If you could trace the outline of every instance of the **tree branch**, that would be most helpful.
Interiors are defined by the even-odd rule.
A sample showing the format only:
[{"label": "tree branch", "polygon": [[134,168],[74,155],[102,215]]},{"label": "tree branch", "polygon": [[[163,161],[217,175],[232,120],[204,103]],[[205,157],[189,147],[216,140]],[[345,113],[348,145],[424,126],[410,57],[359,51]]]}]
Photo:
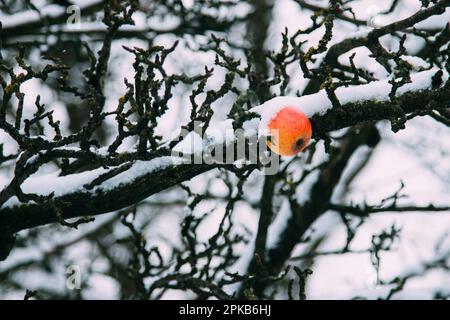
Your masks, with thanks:
[{"label": "tree branch", "polygon": [[[97,215],[120,209],[142,200],[156,193],[174,186],[195,176],[217,167],[217,165],[197,164],[181,164],[147,174],[132,182],[124,184],[110,191],[99,193],[86,192],[86,190],[69,194],[53,199],[62,204],[60,207],[62,218],[67,219],[77,217]],[[329,132],[358,124],[386,119],[396,119],[400,117],[397,109],[388,101],[367,101],[360,103],[351,103],[343,105],[337,109],[332,109],[323,115],[317,115],[312,118],[314,137],[319,138]],[[0,209],[0,234],[12,234],[21,230],[50,223],[57,222],[57,217],[49,202],[40,204],[28,203],[13,207],[4,207]],[[450,91],[445,89],[436,89],[417,92],[410,92],[398,97],[399,107],[408,114],[426,110],[427,106],[432,102],[437,105],[444,106],[449,106],[450,100]]]}]

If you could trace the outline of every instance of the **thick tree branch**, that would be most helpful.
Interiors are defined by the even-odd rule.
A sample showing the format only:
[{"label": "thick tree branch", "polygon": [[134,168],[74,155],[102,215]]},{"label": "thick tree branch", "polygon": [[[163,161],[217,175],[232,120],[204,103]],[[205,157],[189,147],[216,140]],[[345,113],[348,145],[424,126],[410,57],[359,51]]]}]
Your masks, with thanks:
[{"label": "thick tree branch", "polygon": [[424,115],[432,111],[432,104],[444,108],[450,107],[450,90],[443,88],[434,90],[425,90],[417,92],[408,92],[398,98],[398,109],[390,100],[382,101],[369,101],[345,104],[340,108],[331,110],[322,116],[312,116],[313,134],[315,138],[319,137],[328,132],[351,126],[360,123],[382,120],[390,120],[394,122],[402,118],[406,115],[411,115],[415,116]]},{"label": "thick tree branch", "polygon": [[[64,219],[102,214],[123,208],[146,198],[156,193],[174,186],[193,177],[216,167],[216,165],[198,164],[183,164],[147,174],[130,183],[124,184],[117,188],[104,193],[97,194],[89,192],[78,192],[62,196],[53,200],[61,204],[59,208]],[[403,115],[388,101],[368,101],[361,103],[351,103],[343,105],[339,108],[329,110],[326,114],[314,116],[312,120],[314,137],[319,138],[331,131],[362,123],[371,122],[386,119],[391,120],[400,119]],[[55,222],[57,221],[57,217],[50,202],[39,204],[23,204],[13,208],[3,207],[0,211],[0,234],[11,234],[21,230]],[[445,89],[436,89],[417,92],[410,92],[398,97],[398,106],[407,114],[422,114],[429,105],[450,106],[450,91]]]},{"label": "thick tree branch", "polygon": [[195,176],[202,173],[215,168],[215,166],[207,165],[177,165],[179,166],[169,168],[142,176],[131,183],[124,184],[117,188],[107,192],[93,193],[82,191],[68,194],[42,204],[24,204],[16,207],[4,208],[0,209],[0,234],[9,234],[17,232],[21,230],[51,223],[57,222],[58,218],[54,210],[53,202],[57,202],[63,218],[68,219],[77,217],[97,215],[117,210],[138,202],[154,194],[174,186]]}]

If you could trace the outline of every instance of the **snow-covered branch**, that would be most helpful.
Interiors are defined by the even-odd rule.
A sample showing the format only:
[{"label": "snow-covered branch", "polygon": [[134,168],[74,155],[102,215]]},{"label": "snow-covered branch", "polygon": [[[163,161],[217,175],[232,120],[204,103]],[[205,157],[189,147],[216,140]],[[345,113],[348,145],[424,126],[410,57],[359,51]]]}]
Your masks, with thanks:
[{"label": "snow-covered branch", "polygon": [[[58,172],[45,176],[28,177],[22,184],[21,190],[26,194],[36,194],[42,197],[54,196],[53,202],[57,203],[64,219],[101,214],[123,208],[204,172],[222,165],[219,164],[185,164],[184,160],[169,156],[160,156],[148,161],[130,161],[109,169],[102,168],[58,177]],[[450,99],[450,92],[441,86],[448,78],[435,70],[429,70],[411,76],[411,82],[397,91],[398,105],[394,106],[389,99],[390,86],[387,80],[375,82],[365,85],[338,89],[336,93],[342,106],[334,109],[325,91],[299,98],[281,97],[275,98],[251,110],[262,115],[259,128],[267,127],[267,121],[282,107],[288,105],[304,110],[312,119],[314,137],[319,138],[331,131],[362,123],[385,119],[393,121],[401,120],[410,115],[421,115],[433,110],[433,106],[445,107]],[[19,203],[16,198],[12,198],[0,208],[0,229],[4,232],[14,233],[23,229],[58,221],[51,202],[40,203]],[[256,123],[253,119],[249,125]],[[47,181],[43,187],[42,181]]]}]

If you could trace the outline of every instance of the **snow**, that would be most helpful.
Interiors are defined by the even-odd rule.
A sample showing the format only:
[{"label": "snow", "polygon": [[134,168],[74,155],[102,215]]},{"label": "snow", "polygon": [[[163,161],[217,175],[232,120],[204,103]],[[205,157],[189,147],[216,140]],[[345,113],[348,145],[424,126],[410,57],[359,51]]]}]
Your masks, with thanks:
[{"label": "snow", "polygon": [[203,148],[203,141],[202,137],[196,132],[194,131],[188,133],[185,138],[176,145],[175,146],[172,150],[179,153],[186,154],[191,154],[198,153],[202,152]]},{"label": "snow", "polygon": [[205,134],[207,138],[207,143],[210,145],[214,145],[233,142],[235,138],[234,134],[233,125],[233,119],[228,119],[223,121],[215,123],[211,125],[206,129]]},{"label": "snow", "polygon": [[225,144],[230,144],[235,141],[235,136],[233,126],[233,119],[228,119],[223,121],[218,121],[214,123],[209,125],[205,132],[203,139],[200,134],[194,131],[190,132],[178,143],[175,146],[172,150],[174,155],[178,153],[185,154],[200,154],[209,148],[213,148],[220,145]]},{"label": "snow", "polygon": [[429,18],[416,24],[415,27],[418,29],[424,29],[428,30],[439,29],[444,28],[446,24],[450,21],[450,8],[446,8],[445,12],[443,14],[439,15],[432,16]]},{"label": "snow", "polygon": [[252,136],[257,134],[259,125],[260,122],[258,118],[253,118],[249,120],[244,122],[242,126],[246,136]]},{"label": "snow", "polygon": [[278,213],[277,214],[273,222],[269,225],[268,232],[266,242],[266,246],[268,250],[269,250],[277,246],[279,242],[280,235],[283,233],[287,226],[290,218],[292,217],[292,213],[289,206],[289,202],[286,198],[283,202]]},{"label": "snow", "polygon": [[406,55],[402,55],[401,58],[409,63],[413,66],[414,70],[419,71],[425,69],[429,67],[429,64],[424,60],[419,57]]},{"label": "snow", "polygon": [[[46,196],[54,192],[55,197],[59,197],[66,194],[81,191],[84,185],[90,182],[108,170],[100,168],[95,170],[63,176],[58,176],[60,172],[58,171],[48,174],[36,176],[31,176],[21,185],[23,192],[37,194],[42,196]],[[16,197],[11,197],[2,207],[11,207],[20,204],[20,203]]]},{"label": "snow", "polygon": [[93,189],[93,192],[102,191],[102,192],[112,190],[126,184],[130,184],[139,178],[151,173],[162,170],[172,166],[182,164],[184,160],[180,158],[176,158],[169,156],[163,156],[165,157],[160,157],[147,161],[135,161],[131,167],[127,170],[117,175],[98,186]]},{"label": "snow", "polygon": [[339,56],[338,61],[343,65],[350,66],[350,62],[349,58],[354,54],[355,54],[353,61],[356,67],[367,71],[374,74],[372,75],[377,79],[383,79],[389,76],[389,74],[384,67],[375,60],[371,52],[368,48],[364,47],[357,47]]},{"label": "snow", "polygon": [[91,277],[89,282],[89,286],[83,290],[84,298],[90,300],[94,300],[98,299],[105,300],[110,300],[119,295],[120,291],[120,286],[117,282],[113,277],[102,274],[95,273]]},{"label": "snow", "polygon": [[333,203],[339,203],[345,194],[345,185],[344,185],[347,181],[355,172],[367,158],[369,153],[374,150],[366,145],[361,145],[363,146],[358,147],[352,155],[349,160],[341,176],[338,184],[333,191],[332,200]]},{"label": "snow", "polygon": [[[303,112],[309,117],[316,115],[322,115],[332,108],[332,104],[327,95],[324,89],[317,93],[300,97],[294,97],[282,96],[271,99],[261,105],[254,107],[250,111],[257,113],[261,116],[261,120],[259,124],[259,135],[268,135],[268,124],[283,107],[289,106]],[[354,103],[373,100],[380,101],[385,101],[389,100],[389,94],[391,90],[391,86],[388,79],[376,81],[367,84],[355,86],[343,87],[338,88],[335,93],[341,104]],[[397,95],[401,95],[407,92],[419,91],[431,87],[432,77],[439,69],[434,68],[411,75],[411,83],[405,84],[397,90]],[[448,74],[444,71],[444,81],[448,80]]]},{"label": "snow", "polygon": [[312,172],[308,174],[308,175],[301,184],[297,187],[295,195],[296,195],[296,200],[299,205],[304,205],[308,200],[309,202],[311,192],[314,185],[318,180],[320,175],[320,170],[316,170]]},{"label": "snow", "polygon": [[[85,186],[103,174],[112,170],[115,168],[108,169],[100,168],[93,170],[59,177],[60,171],[56,171],[50,174],[33,176],[29,177],[22,185],[22,190],[26,193],[31,193],[43,196],[49,195],[54,192],[55,197],[60,197],[65,195],[79,192],[90,193],[105,192],[119,187],[126,184],[130,184],[141,177],[159,170],[162,170],[174,165],[182,164],[184,159],[165,156],[146,161],[135,161],[129,169],[109,179],[89,191]],[[11,207],[21,204],[16,197],[12,197],[1,207]]]}]

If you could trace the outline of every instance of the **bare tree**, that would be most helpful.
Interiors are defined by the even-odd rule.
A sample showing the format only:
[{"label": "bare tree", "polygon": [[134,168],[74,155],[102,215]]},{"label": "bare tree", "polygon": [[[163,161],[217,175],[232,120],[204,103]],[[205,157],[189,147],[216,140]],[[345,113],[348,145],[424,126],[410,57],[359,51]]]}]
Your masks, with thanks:
[{"label": "bare tree", "polygon": [[[411,120],[420,117],[433,119],[432,126],[444,129],[441,140],[448,140],[450,119],[449,0],[382,0],[374,13],[363,12],[361,1],[245,0],[91,1],[79,6],[76,1],[39,1],[1,1],[1,57],[0,158],[2,182],[0,197],[0,277],[0,296],[18,292],[28,298],[86,298],[87,287],[72,291],[61,288],[61,270],[84,259],[91,261],[83,269],[83,286],[89,286],[90,279],[103,274],[117,286],[117,298],[158,299],[179,291],[186,298],[307,299],[307,284],[318,258],[359,254],[369,257],[376,275],[376,284],[388,290],[381,298],[395,298],[409,280],[438,269],[448,274],[450,253],[445,235],[436,244],[436,253],[413,269],[391,278],[383,278],[379,271],[383,253],[395,247],[402,230],[396,225],[372,235],[369,247],[355,249],[353,244],[361,227],[372,217],[385,213],[448,214],[449,204],[406,200],[405,185],[377,202],[353,201],[351,188],[386,138],[382,124],[389,122],[392,133],[400,132]],[[195,132],[211,140],[207,131],[231,122],[233,131],[245,130],[251,122],[261,126],[261,110],[280,103],[279,96],[296,97],[310,109],[313,139],[305,151],[289,159],[270,153],[280,164],[276,173],[263,175],[265,163],[249,161],[251,154],[233,155],[232,162],[192,162],[195,150],[186,158],[174,158],[173,152]],[[328,235],[314,228],[327,213],[338,216],[347,236],[342,248],[322,249]],[[295,10],[311,19],[300,23],[305,27],[280,29],[279,11]],[[40,273],[54,276],[54,286],[34,285],[18,279]],[[237,149],[238,138],[220,140],[219,149]],[[448,157],[446,146],[442,145],[437,162]],[[449,293],[436,288],[434,298],[446,298]],[[435,173],[448,186],[448,172]],[[430,146],[414,147],[414,152],[427,153]],[[243,214],[257,223],[245,225]],[[371,297],[355,292],[353,297]]]}]

